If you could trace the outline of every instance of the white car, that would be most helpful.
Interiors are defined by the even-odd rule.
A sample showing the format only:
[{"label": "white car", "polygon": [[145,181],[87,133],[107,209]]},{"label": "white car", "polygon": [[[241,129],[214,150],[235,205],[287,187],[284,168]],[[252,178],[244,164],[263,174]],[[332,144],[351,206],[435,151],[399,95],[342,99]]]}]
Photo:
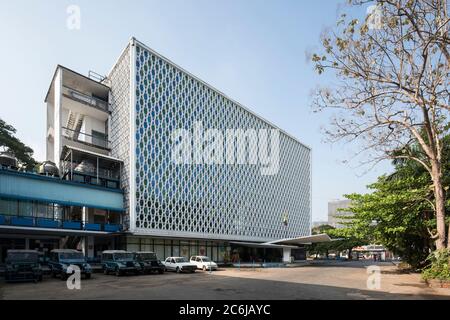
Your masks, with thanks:
[{"label": "white car", "polygon": [[168,257],[163,263],[165,267],[166,271],[174,271],[178,273],[183,272],[195,272],[195,271],[197,267],[196,265],[191,263],[184,257]]},{"label": "white car", "polygon": [[211,261],[209,257],[205,256],[193,256],[189,259],[191,263],[196,265],[197,269],[201,269],[205,271],[208,270],[217,270],[218,268],[217,264],[215,262]]}]

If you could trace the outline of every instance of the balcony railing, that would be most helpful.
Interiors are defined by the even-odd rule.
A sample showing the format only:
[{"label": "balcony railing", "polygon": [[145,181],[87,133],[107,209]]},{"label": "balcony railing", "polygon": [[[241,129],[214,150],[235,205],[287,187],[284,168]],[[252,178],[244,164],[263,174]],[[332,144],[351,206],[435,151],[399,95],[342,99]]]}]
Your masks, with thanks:
[{"label": "balcony railing", "polygon": [[90,106],[107,112],[109,111],[108,102],[98,98],[91,96],[68,87],[63,87],[63,95],[73,100]]},{"label": "balcony railing", "polygon": [[23,227],[32,227],[52,229],[65,229],[69,230],[92,231],[115,232],[119,232],[122,230],[122,226],[120,224],[102,223],[92,223],[80,221],[67,220],[63,220],[47,218],[36,217],[22,216],[16,216],[0,215],[0,226],[5,225]]},{"label": "balcony railing", "polygon": [[75,170],[74,169],[71,173],[68,169],[63,176],[64,178],[72,181],[87,184],[105,187],[113,189],[120,189],[120,180],[105,176],[101,175],[97,176],[96,174],[92,173],[88,173]]},{"label": "balcony railing", "polygon": [[109,143],[107,135],[103,136],[96,136],[88,134],[65,127],[62,127],[62,135],[66,138],[73,141],[93,147],[102,149],[109,150]]}]

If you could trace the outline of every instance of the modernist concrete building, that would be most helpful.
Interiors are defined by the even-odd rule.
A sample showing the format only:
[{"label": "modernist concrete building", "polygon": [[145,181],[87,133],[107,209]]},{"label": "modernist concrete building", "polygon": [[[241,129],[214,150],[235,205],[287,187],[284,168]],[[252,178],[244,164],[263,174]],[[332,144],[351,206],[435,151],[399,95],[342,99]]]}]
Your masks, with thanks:
[{"label": "modernist concrete building", "polygon": [[[103,224],[108,225],[114,212],[124,210],[114,222],[121,224],[120,232],[107,246],[101,238],[83,237],[85,253],[95,256],[109,245],[129,250],[154,250],[159,257],[174,256],[207,255],[218,261],[251,260],[256,258],[268,261],[289,260],[291,255],[298,256],[298,246],[311,241],[311,150],[299,141],[141,43],[132,38],[106,77],[86,77],[64,67],[57,67],[46,98],[47,108],[47,158],[57,165],[64,184],[69,183],[124,197],[120,206],[111,202],[99,204],[109,199],[98,195],[100,201],[94,205],[80,203],[79,219],[83,224],[102,223],[99,232],[105,232]],[[270,148],[270,152],[278,154],[276,171],[271,174],[263,173],[262,162],[206,163],[175,163],[173,155],[174,146],[178,143],[172,136],[176,130],[194,131],[199,124],[222,133],[232,129],[241,130],[247,140],[246,159],[259,159],[261,155],[258,145],[252,145],[250,131],[277,133],[279,143]],[[206,148],[202,142],[193,141],[188,144],[193,148]]]}]

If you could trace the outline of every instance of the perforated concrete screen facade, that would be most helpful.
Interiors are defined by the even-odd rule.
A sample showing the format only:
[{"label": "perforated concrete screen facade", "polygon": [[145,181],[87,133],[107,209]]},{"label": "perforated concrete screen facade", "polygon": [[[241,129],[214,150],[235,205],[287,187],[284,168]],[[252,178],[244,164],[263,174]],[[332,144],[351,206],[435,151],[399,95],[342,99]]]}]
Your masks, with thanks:
[{"label": "perforated concrete screen facade", "polygon": [[127,46],[110,73],[108,77],[108,84],[111,88],[110,93],[110,109],[111,113],[110,120],[109,133],[111,148],[111,155],[123,161],[123,165],[121,181],[124,192],[124,207],[127,213],[124,217],[124,224],[129,228],[130,206],[130,176],[131,170],[130,155],[131,151],[130,144],[131,137],[130,128],[130,90],[131,86],[130,81],[131,70],[130,65],[130,46]]},{"label": "perforated concrete screen facade", "polygon": [[[310,234],[311,213],[310,192],[310,149],[285,133],[280,131],[279,158],[279,171],[272,175],[263,175],[258,164],[177,164],[173,162],[171,133],[178,128],[192,129],[195,123],[201,122],[205,128],[213,128],[222,131],[229,129],[275,129],[275,127],[138,42],[132,41],[132,45],[126,50],[109,76],[111,82],[112,108],[111,137],[117,132],[123,136],[133,137],[129,143],[122,137],[113,142],[113,155],[124,158],[125,188],[129,195],[130,232],[143,235],[252,241],[267,241]],[[132,94],[129,98],[125,93],[128,88]],[[250,148],[249,153],[259,151]],[[129,68],[124,67],[130,61]]]}]

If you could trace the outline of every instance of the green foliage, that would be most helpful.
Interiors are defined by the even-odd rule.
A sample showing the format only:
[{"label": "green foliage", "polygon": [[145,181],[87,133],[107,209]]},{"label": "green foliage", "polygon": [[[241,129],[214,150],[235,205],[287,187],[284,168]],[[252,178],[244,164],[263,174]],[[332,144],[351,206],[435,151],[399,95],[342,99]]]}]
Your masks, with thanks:
[{"label": "green foliage", "polygon": [[450,267],[449,263],[450,259],[450,250],[446,249],[441,249],[443,250],[438,250],[431,253],[427,259],[430,263],[427,267],[423,269],[422,275],[423,279],[428,280],[432,279],[445,280],[450,280]]},{"label": "green foliage", "polygon": [[[333,242],[324,242],[322,243],[314,243],[312,244],[307,246],[307,251],[311,254],[318,254],[325,255],[328,257],[329,253],[334,249],[332,243]],[[331,233],[329,232],[335,228],[329,225],[321,225],[312,229],[312,234],[320,234],[324,233],[329,234]]]},{"label": "green foliage", "polygon": [[419,177],[412,176],[394,179],[389,176],[381,176],[377,182],[369,186],[374,192],[362,195],[358,194],[347,195],[347,198],[352,200],[352,204],[349,210],[355,213],[352,219],[346,222],[346,227],[342,232],[353,235],[357,238],[367,238],[372,243],[379,243],[400,256],[408,263],[415,268],[423,266],[430,249],[434,246],[427,230],[435,228],[435,222],[431,205],[427,200],[432,193],[429,187],[428,177],[424,175]]},{"label": "green foliage", "polygon": [[29,169],[33,168],[36,164],[36,162],[32,156],[34,151],[28,146],[15,137],[16,129],[12,126],[6,123],[4,120],[0,119],[0,147],[14,154],[17,159]]},{"label": "green foliage", "polygon": [[395,174],[380,177],[377,182],[370,186],[371,194],[353,194],[346,196],[353,201],[350,210],[356,215],[344,220],[346,228],[333,231],[348,239],[368,239],[370,243],[379,243],[398,254],[414,268],[421,268],[431,262],[426,258],[436,246],[443,248],[450,238],[446,233],[448,226],[449,196],[440,192],[448,193],[450,189],[450,161],[448,79],[450,56],[447,37],[449,16],[446,2],[413,0],[404,1],[364,0],[349,0],[350,6],[359,7],[372,3],[377,7],[364,21],[359,21],[350,15],[342,14],[335,28],[323,34],[321,40],[323,49],[312,55],[312,61],[317,72],[331,71],[338,80],[329,87],[318,88],[311,105],[318,111],[328,110],[333,112],[330,126],[324,130],[330,142],[341,142],[359,143],[359,150],[353,159],[359,159],[364,164],[377,163],[383,159],[395,159]]},{"label": "green foliage", "polygon": [[[369,244],[369,241],[365,234],[360,233],[360,234],[352,232],[347,232],[350,231],[346,228],[340,228],[336,229],[330,230],[329,235],[333,240],[331,244],[334,250],[339,252],[342,251],[347,251],[348,253],[349,259],[351,259],[351,253],[353,248],[355,247]],[[348,222],[342,222],[345,224]],[[344,220],[347,218],[343,218]]]},{"label": "green foliage", "polygon": [[322,225],[312,229],[312,234],[320,234],[324,233],[329,235],[332,240],[331,242],[314,243],[308,246],[307,249],[311,254],[323,254],[328,257],[329,253],[334,252],[348,251],[350,256],[351,252],[354,247],[362,245],[367,244],[366,239],[357,238],[349,234],[345,234],[340,230],[344,229],[336,229],[329,225]]},{"label": "green foliage", "polygon": [[[352,194],[345,196],[353,202],[349,210],[355,214],[349,218],[344,218],[342,223],[347,227],[339,231],[343,234],[351,235],[357,238],[367,238],[372,243],[379,243],[400,256],[406,262],[416,269],[422,268],[430,262],[427,258],[430,251],[434,250],[434,242],[429,233],[435,233],[436,223],[433,204],[434,200],[432,181],[426,170],[415,161],[404,159],[393,161],[396,170],[391,174],[379,177],[377,182],[368,187],[374,192],[367,194]],[[443,183],[446,190],[450,181],[449,172],[449,137],[445,137],[443,154],[444,160],[444,172]],[[450,202],[447,201],[447,212],[450,208]],[[410,147],[414,152],[414,146]]]}]

